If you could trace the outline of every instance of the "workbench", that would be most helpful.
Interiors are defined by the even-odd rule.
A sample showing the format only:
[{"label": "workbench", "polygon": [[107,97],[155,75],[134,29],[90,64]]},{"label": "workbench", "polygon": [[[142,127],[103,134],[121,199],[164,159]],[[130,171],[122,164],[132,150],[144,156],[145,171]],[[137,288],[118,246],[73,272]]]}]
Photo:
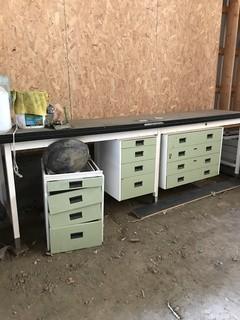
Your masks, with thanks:
[{"label": "workbench", "polygon": [[240,127],[240,112],[214,110],[209,111],[182,113],[177,113],[154,115],[143,115],[135,117],[125,117],[106,119],[98,119],[71,121],[71,128],[61,130],[47,129],[38,129],[18,130],[15,136],[15,144],[13,144],[13,131],[0,135],[1,154],[0,161],[0,173],[1,181],[0,188],[1,200],[7,209],[12,222],[13,230],[13,235],[16,247],[20,247],[20,233],[15,184],[13,161],[13,151],[17,152],[21,150],[33,150],[45,148],[52,143],[59,139],[64,138],[75,137],[86,143],[92,143],[122,139],[136,139],[140,137],[156,137],[155,163],[154,170],[154,190],[153,194],[156,202],[158,200],[159,178],[159,170],[161,143],[161,139],[164,134],[175,133],[179,133],[192,130],[200,130],[221,127],[233,126]]}]

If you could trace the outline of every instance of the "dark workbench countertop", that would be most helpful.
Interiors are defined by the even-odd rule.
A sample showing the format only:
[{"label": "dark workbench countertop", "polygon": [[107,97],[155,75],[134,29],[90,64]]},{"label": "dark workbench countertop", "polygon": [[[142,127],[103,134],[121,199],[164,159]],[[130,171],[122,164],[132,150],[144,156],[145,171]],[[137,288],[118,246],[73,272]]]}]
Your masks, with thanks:
[{"label": "dark workbench countertop", "polygon": [[[180,113],[174,113],[151,115],[147,115],[123,117],[100,119],[83,119],[74,121],[71,121],[71,128],[59,130],[51,129],[19,129],[16,134],[16,142],[61,138],[74,137],[79,136],[99,134],[118,132],[138,130],[164,127],[191,124],[202,122],[225,120],[240,118],[240,112],[215,110],[209,111],[192,112]],[[0,144],[11,143],[13,139],[12,130],[8,132],[0,135]]]}]

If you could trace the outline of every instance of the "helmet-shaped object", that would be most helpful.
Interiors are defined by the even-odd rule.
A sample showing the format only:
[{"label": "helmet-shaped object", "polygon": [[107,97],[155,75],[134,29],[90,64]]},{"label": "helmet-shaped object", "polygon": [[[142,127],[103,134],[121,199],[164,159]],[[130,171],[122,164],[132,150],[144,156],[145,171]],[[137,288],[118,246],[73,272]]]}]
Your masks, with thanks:
[{"label": "helmet-shaped object", "polygon": [[78,172],[82,170],[86,165],[90,157],[89,154],[89,149],[87,145],[81,141],[76,139],[62,139],[55,142],[48,146],[43,155],[43,160],[45,168],[50,172],[55,173],[69,173]]}]

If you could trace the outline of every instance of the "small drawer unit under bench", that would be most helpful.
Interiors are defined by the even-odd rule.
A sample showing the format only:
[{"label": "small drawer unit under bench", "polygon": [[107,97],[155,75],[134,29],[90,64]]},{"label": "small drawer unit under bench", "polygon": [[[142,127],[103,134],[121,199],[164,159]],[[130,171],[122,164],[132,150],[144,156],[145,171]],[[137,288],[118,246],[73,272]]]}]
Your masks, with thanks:
[{"label": "small drawer unit under bench", "polygon": [[79,249],[101,245],[103,240],[103,210],[104,188],[104,178],[102,172],[98,168],[93,161],[89,161],[86,170],[77,173],[61,174],[47,174],[43,168],[44,195],[45,211],[45,218],[48,250],[52,253],[64,252]]},{"label": "small drawer unit under bench", "polygon": [[119,201],[144,195],[154,193],[155,168],[156,158],[156,136],[150,136],[148,137],[144,137],[128,139],[115,140],[97,143],[95,145],[95,160],[98,166],[103,170],[105,178],[105,191]]},{"label": "small drawer unit under bench", "polygon": [[219,174],[220,161],[222,145],[223,128],[214,128],[212,129],[208,129],[196,131],[164,134],[162,136],[160,164],[160,187],[164,189],[168,189],[196,181],[215,176]]}]

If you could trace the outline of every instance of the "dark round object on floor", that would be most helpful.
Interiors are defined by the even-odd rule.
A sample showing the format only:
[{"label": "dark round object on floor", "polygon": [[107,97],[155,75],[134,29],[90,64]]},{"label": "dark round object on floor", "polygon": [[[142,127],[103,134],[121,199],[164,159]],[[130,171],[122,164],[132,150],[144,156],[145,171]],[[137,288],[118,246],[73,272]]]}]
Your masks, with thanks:
[{"label": "dark round object on floor", "polygon": [[48,146],[43,155],[43,160],[45,168],[49,171],[53,173],[67,173],[78,172],[82,170],[86,165],[90,157],[89,154],[89,149],[87,145],[81,141],[74,139],[62,139],[55,142]]}]

